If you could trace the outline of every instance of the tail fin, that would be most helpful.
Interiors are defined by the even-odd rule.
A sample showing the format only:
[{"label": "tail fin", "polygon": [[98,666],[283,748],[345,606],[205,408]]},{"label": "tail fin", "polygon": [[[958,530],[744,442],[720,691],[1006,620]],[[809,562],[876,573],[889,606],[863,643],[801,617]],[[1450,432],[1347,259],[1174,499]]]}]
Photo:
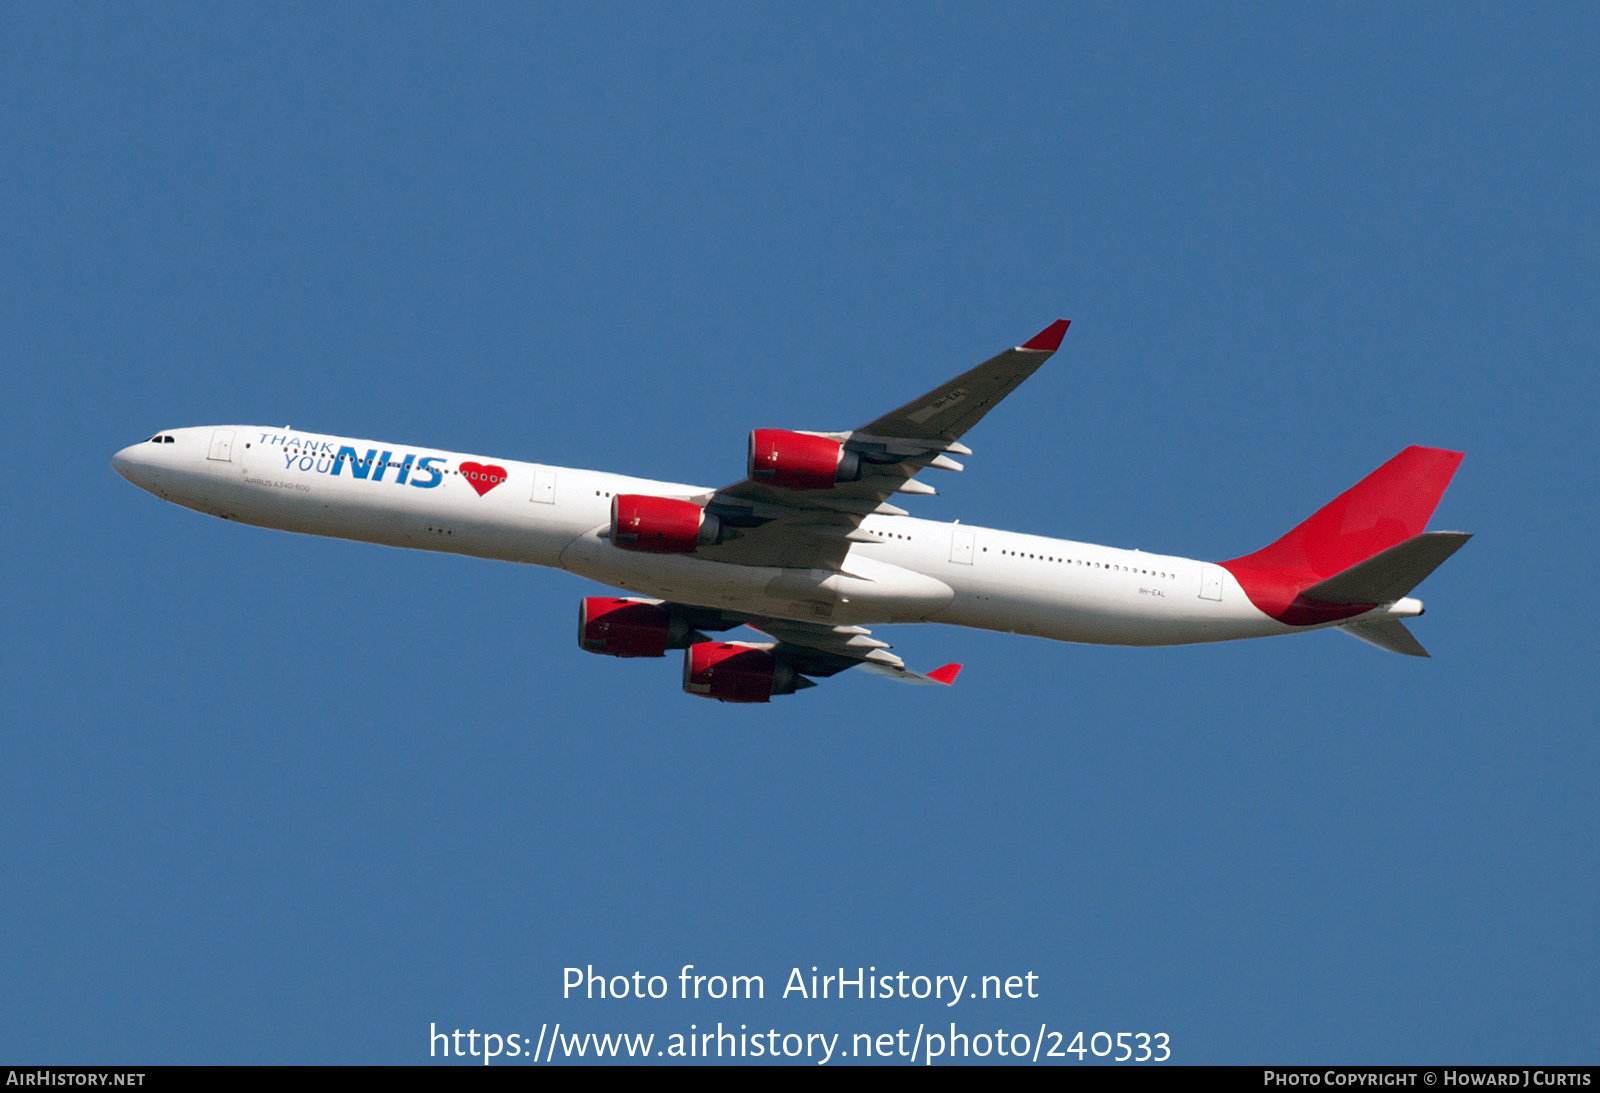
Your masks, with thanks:
[{"label": "tail fin", "polygon": [[1234,575],[1256,608],[1288,625],[1307,625],[1352,617],[1369,609],[1372,604],[1330,603],[1301,594],[1373,557],[1421,534],[1464,456],[1459,452],[1414,446],[1405,449],[1274,543],[1253,553],[1220,564]]}]

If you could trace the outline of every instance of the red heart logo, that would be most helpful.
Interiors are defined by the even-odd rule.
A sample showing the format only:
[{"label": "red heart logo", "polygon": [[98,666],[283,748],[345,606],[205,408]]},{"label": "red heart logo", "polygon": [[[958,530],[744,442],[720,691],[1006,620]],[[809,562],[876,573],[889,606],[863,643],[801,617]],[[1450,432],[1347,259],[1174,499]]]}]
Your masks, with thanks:
[{"label": "red heart logo", "polygon": [[485,465],[468,461],[460,464],[460,472],[480,497],[506,480],[506,469],[496,465]]}]

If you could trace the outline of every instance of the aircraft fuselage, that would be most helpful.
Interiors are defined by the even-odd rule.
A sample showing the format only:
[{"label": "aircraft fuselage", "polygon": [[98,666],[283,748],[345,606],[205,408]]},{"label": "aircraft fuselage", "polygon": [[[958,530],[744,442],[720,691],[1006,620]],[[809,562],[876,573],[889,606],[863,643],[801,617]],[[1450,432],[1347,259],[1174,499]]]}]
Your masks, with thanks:
[{"label": "aircraft fuselage", "polygon": [[[620,549],[608,539],[613,495],[623,493],[688,499],[712,494],[706,487],[344,437],[241,425],[170,430],[116,454],[114,467],[133,483],[166,500],[233,521],[288,531],[557,568],[640,595],[728,611],[838,625],[934,622],[1076,642],[1127,645],[1184,644],[1283,634],[1310,628],[1285,625],[1256,608],[1228,569],[1197,560],[905,516],[869,515],[860,524],[878,542],[852,542],[841,571],[733,564],[691,554],[653,554]],[[1368,613],[1404,617],[1420,613],[1421,604],[1408,599]]]}]

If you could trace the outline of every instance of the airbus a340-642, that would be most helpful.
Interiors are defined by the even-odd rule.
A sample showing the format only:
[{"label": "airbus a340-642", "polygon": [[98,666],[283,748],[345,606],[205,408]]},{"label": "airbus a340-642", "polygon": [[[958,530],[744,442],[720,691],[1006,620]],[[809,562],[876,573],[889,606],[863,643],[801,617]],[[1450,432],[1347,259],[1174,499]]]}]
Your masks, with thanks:
[{"label": "airbus a340-642", "polygon": [[[1084,643],[1147,646],[1253,638],[1335,627],[1390,652],[1428,655],[1401,621],[1424,612],[1410,592],[1470,536],[1424,529],[1463,456],[1438,448],[1408,447],[1275,542],[1253,553],[1215,563],[912,517],[890,498],[936,492],[917,476],[925,470],[961,471],[962,436],[1058,349],[1069,323],[1059,320],[1033,338],[859,428],[841,433],[758,429],[750,434],[746,478],[718,489],[277,428],[229,425],[170,429],[116,453],[112,466],[128,480],[163,499],[229,520],[290,531],[561,568],[632,594],[584,597],[579,609],[579,644],[583,650],[618,657],[657,657],[683,650],[685,692],[729,702],[766,702],[851,667],[909,682],[951,684],[961,665],[915,673],[866,625],[935,622]],[[768,640],[740,641],[713,638],[743,624]]]}]

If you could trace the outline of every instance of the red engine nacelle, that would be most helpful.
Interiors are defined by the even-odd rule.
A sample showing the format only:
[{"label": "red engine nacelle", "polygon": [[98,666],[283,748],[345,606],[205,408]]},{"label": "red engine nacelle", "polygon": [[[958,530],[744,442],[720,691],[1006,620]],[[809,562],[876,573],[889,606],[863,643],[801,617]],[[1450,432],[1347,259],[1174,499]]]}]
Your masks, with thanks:
[{"label": "red engine nacelle", "polygon": [[771,696],[793,693],[798,678],[792,668],[780,662],[769,649],[738,642],[700,642],[690,646],[685,650],[683,688],[688,693],[727,702],[745,703],[768,702]]},{"label": "red engine nacelle", "polygon": [[841,442],[825,437],[774,429],[758,429],[751,432],[748,453],[748,474],[751,479],[793,489],[830,489],[838,482],[856,480],[860,474],[860,461],[856,453],[846,450]]},{"label": "red engine nacelle", "polygon": [[613,498],[610,536],[612,544],[620,549],[654,553],[693,553],[700,545],[710,545],[720,541],[721,525],[717,518],[689,501],[643,495],[618,494]]},{"label": "red engine nacelle", "polygon": [[669,648],[684,648],[688,643],[690,628],[685,618],[673,615],[664,605],[635,599],[612,597],[586,597],[580,603],[579,628],[579,645],[586,651],[619,657],[663,657]]}]

